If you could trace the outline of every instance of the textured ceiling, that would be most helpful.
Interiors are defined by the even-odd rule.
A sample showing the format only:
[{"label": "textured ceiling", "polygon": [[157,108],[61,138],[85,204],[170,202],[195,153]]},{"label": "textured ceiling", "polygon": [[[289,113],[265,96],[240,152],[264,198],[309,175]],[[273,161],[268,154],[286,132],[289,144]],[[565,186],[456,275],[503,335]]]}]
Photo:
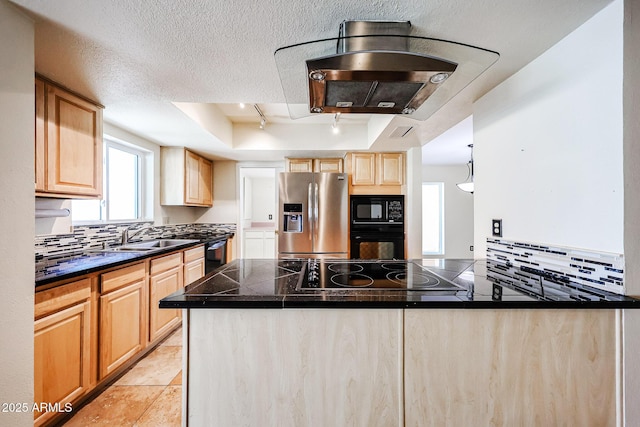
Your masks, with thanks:
[{"label": "textured ceiling", "polygon": [[[235,152],[193,121],[172,103],[258,103],[268,112],[272,104],[282,104],[284,99],[273,55],[277,48],[300,42],[337,36],[339,23],[347,19],[378,20],[409,20],[412,24],[412,34],[463,42],[499,52],[501,56],[498,62],[431,118],[421,123],[398,117],[389,122],[387,132],[410,121],[419,144],[425,144],[471,114],[471,103],[550,47],[610,2],[606,0],[438,0],[376,0],[341,2],[325,0],[310,2],[241,0],[237,1],[203,0],[55,0],[12,0],[36,20],[36,71],[105,105],[105,121],[164,145],[187,145],[209,156],[242,159],[271,159],[273,154],[256,151]],[[286,154],[291,142],[283,141],[276,155]],[[230,113],[220,110],[234,121],[245,120]]]}]

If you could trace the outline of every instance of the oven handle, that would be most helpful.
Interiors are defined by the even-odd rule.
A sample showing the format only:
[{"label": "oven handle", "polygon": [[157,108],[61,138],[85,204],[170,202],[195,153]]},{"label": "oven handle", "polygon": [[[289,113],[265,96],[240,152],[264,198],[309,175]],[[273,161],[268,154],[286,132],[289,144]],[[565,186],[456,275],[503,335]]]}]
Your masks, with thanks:
[{"label": "oven handle", "polygon": [[379,222],[370,221],[372,222],[366,221],[352,221],[352,224],[361,225],[365,225],[369,224],[378,225],[391,224],[391,225],[395,224],[402,225],[403,223],[404,222],[386,221]]},{"label": "oven handle", "polygon": [[352,235],[350,239],[357,240],[361,240],[365,239],[373,241],[381,241],[400,240],[404,240],[404,233],[397,233],[393,234],[364,234]]}]

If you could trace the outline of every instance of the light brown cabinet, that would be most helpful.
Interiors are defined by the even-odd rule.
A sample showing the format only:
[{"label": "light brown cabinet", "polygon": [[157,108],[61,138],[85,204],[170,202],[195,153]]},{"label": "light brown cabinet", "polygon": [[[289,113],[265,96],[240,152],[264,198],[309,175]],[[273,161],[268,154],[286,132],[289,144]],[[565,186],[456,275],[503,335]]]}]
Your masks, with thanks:
[{"label": "light brown cabinet", "polygon": [[201,158],[199,163],[200,169],[200,173],[199,178],[200,182],[199,189],[200,199],[203,205],[212,206],[213,202],[213,163],[207,159]]},{"label": "light brown cabinet", "polygon": [[106,273],[101,275],[101,294],[99,299],[100,311],[99,329],[100,343],[100,379],[104,378],[115,370],[144,348],[146,344],[146,307],[145,300],[146,269],[144,262]]},{"label": "light brown cabinet", "polygon": [[309,158],[286,158],[286,172],[313,172],[313,159]]},{"label": "light brown cabinet", "polygon": [[193,206],[212,206],[213,176],[213,162],[183,147],[161,147],[161,205]]},{"label": "light brown cabinet", "polygon": [[319,158],[315,159],[309,158],[286,158],[286,172],[330,172],[343,173],[343,159],[339,158]]},{"label": "light brown cabinet", "polygon": [[400,186],[405,183],[405,153],[377,153],[377,185],[385,185]]},{"label": "light brown cabinet", "polygon": [[176,309],[159,309],[159,300],[183,287],[183,274],[182,253],[175,253],[150,260],[150,265],[149,288],[149,341],[152,342],[158,339],[175,326],[181,322],[180,311]]},{"label": "light brown cabinet", "polygon": [[35,83],[36,116],[35,131],[35,183],[36,195],[47,197],[82,198],[100,198],[102,194],[102,107],[98,105],[40,78],[36,78]]},{"label": "light brown cabinet", "polygon": [[393,153],[351,153],[351,163],[352,185],[385,185],[400,186],[404,184],[405,176],[405,154],[401,152]]},{"label": "light brown cabinet", "polygon": [[[204,275],[204,246],[200,246],[97,272],[77,280],[50,284],[35,293],[34,326],[34,401],[75,405],[89,393],[93,393],[98,386],[106,383],[122,372],[154,344],[165,337],[181,323],[181,310],[159,309],[159,300],[184,286],[185,275],[192,281]],[[34,413],[35,425],[54,425],[59,422],[64,413]]]},{"label": "light brown cabinet", "polygon": [[[34,402],[44,402],[59,403],[62,408],[85,394],[91,386],[91,369],[93,356],[91,349],[91,280],[87,278],[44,291],[37,292],[35,296],[34,357]],[[56,412],[34,412],[35,426],[41,425],[55,416]]]},{"label": "light brown cabinet", "polygon": [[351,182],[352,185],[376,185],[376,157],[375,153],[351,153],[351,173],[352,177]]},{"label": "light brown cabinet", "polygon": [[204,246],[198,246],[198,247],[184,251],[184,286],[185,286],[201,278],[205,275],[205,257]]}]

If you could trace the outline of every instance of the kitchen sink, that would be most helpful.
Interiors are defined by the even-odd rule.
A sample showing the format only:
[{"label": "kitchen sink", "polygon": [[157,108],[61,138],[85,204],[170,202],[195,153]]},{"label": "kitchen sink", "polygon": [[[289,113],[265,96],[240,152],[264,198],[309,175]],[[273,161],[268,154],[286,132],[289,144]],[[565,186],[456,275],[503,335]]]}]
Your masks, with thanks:
[{"label": "kitchen sink", "polygon": [[147,253],[157,251],[176,246],[198,242],[198,240],[190,239],[160,239],[156,240],[152,240],[132,243],[128,243],[124,245],[99,250],[99,252],[145,252]]}]

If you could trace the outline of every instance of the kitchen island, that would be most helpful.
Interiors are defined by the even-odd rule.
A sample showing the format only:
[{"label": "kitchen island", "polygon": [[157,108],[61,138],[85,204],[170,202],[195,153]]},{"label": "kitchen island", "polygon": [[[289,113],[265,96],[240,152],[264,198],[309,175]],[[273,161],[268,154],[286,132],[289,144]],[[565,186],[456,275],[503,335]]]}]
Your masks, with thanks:
[{"label": "kitchen island", "polygon": [[[594,290],[567,289],[565,296],[557,290],[536,296],[533,289],[517,289],[497,284],[486,262],[469,260],[414,260],[398,273],[398,262],[373,261],[367,282],[358,267],[334,266],[335,275],[359,275],[347,286],[332,287],[338,279],[324,273],[333,263],[310,260],[237,260],[159,302],[162,308],[184,308],[184,419],[188,425],[380,425],[617,425],[622,392],[619,381],[622,363],[620,357],[621,309],[640,307],[637,300],[604,292],[590,298]],[[396,288],[393,281],[378,275],[386,266],[406,288]],[[433,288],[422,278],[425,271],[441,283]]]}]

